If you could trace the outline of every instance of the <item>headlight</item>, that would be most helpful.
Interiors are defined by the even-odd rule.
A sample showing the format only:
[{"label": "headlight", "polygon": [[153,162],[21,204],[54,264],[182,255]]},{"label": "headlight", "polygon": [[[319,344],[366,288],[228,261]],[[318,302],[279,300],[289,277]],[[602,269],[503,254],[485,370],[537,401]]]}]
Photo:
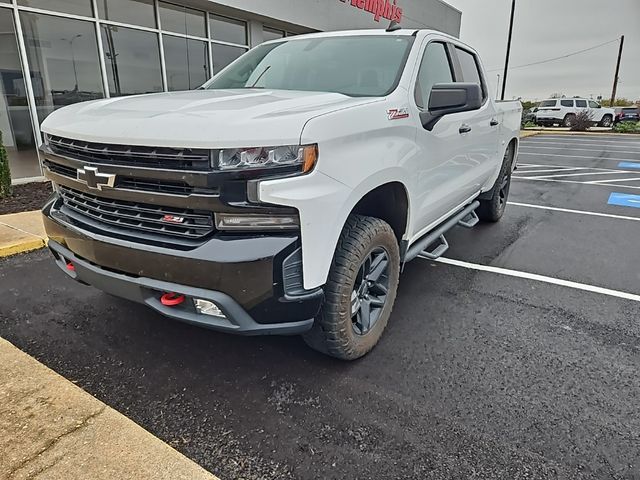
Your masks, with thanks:
[{"label": "headlight", "polygon": [[317,160],[318,153],[317,145],[308,145],[306,146],[296,146],[262,147],[239,149],[223,149],[218,151],[217,159],[218,157],[217,168],[222,171],[248,171],[254,169],[275,168],[292,167],[301,173],[307,173],[313,169]]}]

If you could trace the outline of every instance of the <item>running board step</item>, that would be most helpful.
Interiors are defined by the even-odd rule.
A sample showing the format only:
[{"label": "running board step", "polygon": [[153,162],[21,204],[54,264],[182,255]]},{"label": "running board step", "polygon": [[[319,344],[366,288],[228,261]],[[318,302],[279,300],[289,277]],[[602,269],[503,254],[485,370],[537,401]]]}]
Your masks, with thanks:
[{"label": "running board step", "polygon": [[476,210],[473,210],[460,220],[459,219],[458,225],[462,226],[466,228],[472,228],[478,224],[479,222],[479,218],[475,211]]},{"label": "running board step", "polygon": [[[444,235],[440,235],[436,240],[440,242],[436,244],[437,246],[430,251],[426,247],[420,254],[420,255],[429,259],[433,259],[434,260],[442,256],[448,249],[449,245]],[[431,245],[427,246],[431,248]]]},{"label": "running board step", "polygon": [[[444,234],[459,223],[470,228],[477,224],[478,218],[474,211],[481,204],[476,200],[456,214],[414,243],[409,247],[404,257],[404,264],[422,254],[427,258],[434,259],[440,257],[449,247],[448,243],[444,237]],[[439,242],[438,246],[428,251],[428,247],[438,240]]]}]

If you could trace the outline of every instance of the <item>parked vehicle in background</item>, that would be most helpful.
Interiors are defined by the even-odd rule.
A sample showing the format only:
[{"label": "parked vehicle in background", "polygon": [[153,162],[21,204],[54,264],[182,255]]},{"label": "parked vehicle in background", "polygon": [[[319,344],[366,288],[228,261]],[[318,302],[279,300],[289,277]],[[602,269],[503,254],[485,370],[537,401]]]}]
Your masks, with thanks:
[{"label": "parked vehicle in background", "polygon": [[522,125],[524,125],[528,123],[536,123],[536,114],[538,110],[538,106],[533,108],[524,110],[523,112],[522,121]]},{"label": "parked vehicle in background", "polygon": [[57,192],[43,209],[49,245],[58,266],[73,279],[148,306],[169,317],[221,331],[243,334],[303,334],[308,344],[319,351],[343,359],[357,359],[376,345],[391,315],[402,265],[419,255],[434,259],[449,248],[443,233],[457,224],[472,228],[479,220],[498,222],[506,207],[512,171],[515,167],[522,107],[519,101],[497,102],[491,97],[477,52],[455,38],[432,30],[402,29],[319,33],[266,42],[246,53],[198,90],[114,98],[60,108],[44,120],[43,165]]},{"label": "parked vehicle in background", "polygon": [[640,121],[640,106],[630,106],[628,107],[621,107],[615,108],[614,124],[627,121],[632,121],[636,122]]},{"label": "parked vehicle in background", "polygon": [[581,98],[560,98],[543,100],[539,105],[536,114],[536,124],[543,126],[547,126],[560,125],[566,127],[571,127],[578,112],[587,111],[594,125],[605,127],[610,127],[613,123],[615,111],[611,108],[602,107],[599,103],[593,100]]}]

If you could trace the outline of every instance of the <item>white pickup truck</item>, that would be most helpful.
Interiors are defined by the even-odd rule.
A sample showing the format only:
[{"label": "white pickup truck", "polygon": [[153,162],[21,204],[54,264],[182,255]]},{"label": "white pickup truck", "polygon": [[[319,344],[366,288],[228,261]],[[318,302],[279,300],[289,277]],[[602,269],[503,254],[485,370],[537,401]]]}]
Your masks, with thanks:
[{"label": "white pickup truck", "polygon": [[517,154],[521,109],[520,102],[498,103],[491,98],[477,52],[455,38],[431,30],[388,30],[315,33],[264,43],[245,54],[196,91],[164,93],[100,100],[69,106],[56,111],[44,121],[43,165],[57,192],[42,209],[51,251],[62,270],[75,280],[146,305],[167,316],[221,331],[245,334],[302,334],[311,347],[341,359],[355,359],[367,353],[378,341],[389,320],[396,295],[402,264],[420,255],[435,259],[448,248],[443,234],[455,225],[472,227],[479,219],[495,223],[503,215]]}]

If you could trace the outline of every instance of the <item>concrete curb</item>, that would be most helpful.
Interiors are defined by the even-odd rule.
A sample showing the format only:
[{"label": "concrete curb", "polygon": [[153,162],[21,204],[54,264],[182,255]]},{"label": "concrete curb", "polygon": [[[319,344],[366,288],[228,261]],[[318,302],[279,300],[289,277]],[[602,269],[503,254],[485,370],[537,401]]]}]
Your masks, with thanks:
[{"label": "concrete curb", "polygon": [[48,240],[42,222],[41,211],[31,211],[6,215],[0,215],[0,258],[16,254],[35,250],[46,246]]},{"label": "concrete curb", "polygon": [[101,480],[126,479],[183,480],[217,480],[214,476],[180,453],[123,415],[112,409],[15,347],[0,337],[0,478],[15,480],[53,480],[84,479]]},{"label": "concrete curb", "polygon": [[535,131],[521,130],[520,133],[520,138],[525,138],[538,135],[544,132],[539,131]]}]

